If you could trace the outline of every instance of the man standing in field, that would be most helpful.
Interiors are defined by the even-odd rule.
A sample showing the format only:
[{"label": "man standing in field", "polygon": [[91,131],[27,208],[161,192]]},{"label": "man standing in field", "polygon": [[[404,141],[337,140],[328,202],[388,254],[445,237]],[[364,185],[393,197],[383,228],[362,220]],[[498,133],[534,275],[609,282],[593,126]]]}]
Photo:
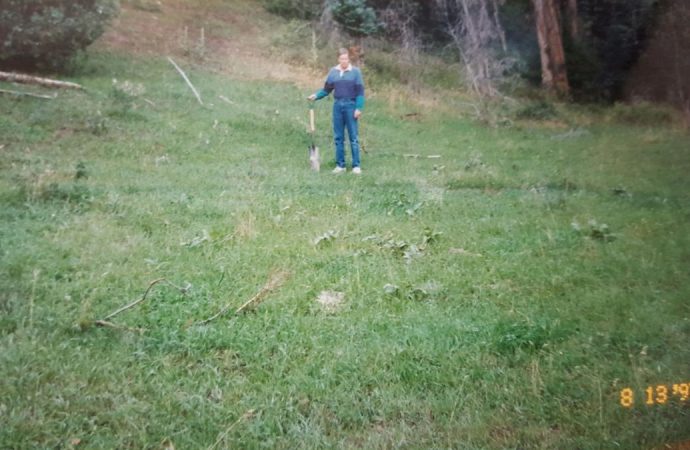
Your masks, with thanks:
[{"label": "man standing in field", "polygon": [[352,173],[361,175],[360,160],[360,151],[358,137],[358,120],[362,113],[365,101],[363,80],[360,69],[351,65],[348,50],[342,47],[339,51],[338,64],[330,70],[323,89],[307,97],[311,102],[328,96],[333,90],[335,101],[333,107],[333,123],[336,167],[332,172],[338,174],[346,171],[345,164],[344,133],[346,127],[349,138],[352,156]]}]

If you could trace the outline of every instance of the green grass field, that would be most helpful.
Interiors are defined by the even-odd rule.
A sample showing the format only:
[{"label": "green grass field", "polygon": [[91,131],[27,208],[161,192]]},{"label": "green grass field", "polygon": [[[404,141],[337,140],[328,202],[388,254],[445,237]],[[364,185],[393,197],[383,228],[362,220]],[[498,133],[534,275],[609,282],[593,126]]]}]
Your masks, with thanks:
[{"label": "green grass field", "polygon": [[[317,103],[317,139],[325,159],[321,173],[309,172],[306,92],[292,84],[238,79],[184,66],[207,103],[202,108],[165,58],[140,58],[102,51],[94,53],[72,79],[87,86],[88,92],[61,92],[56,100],[0,96],[0,448],[285,448],[650,449],[690,439],[690,401],[672,386],[690,383],[690,202],[690,137],[671,125],[641,126],[613,120],[607,110],[591,112],[588,123],[578,122],[583,113],[563,107],[563,127],[517,120],[503,127],[486,127],[453,110],[451,99],[435,109],[373,95],[365,111],[363,175],[331,175],[330,100]],[[285,281],[249,312],[235,316],[231,312],[256,294],[276,270],[288,272]],[[150,282],[163,277],[176,285],[157,283],[142,303],[110,319],[115,324],[144,331],[96,327],[94,321],[143,295]],[[323,290],[345,294],[338,308],[326,310],[315,300]],[[623,388],[633,389],[635,405],[626,409],[620,403]],[[232,311],[204,325],[197,324],[230,304]],[[656,388],[648,406],[646,387]]]}]

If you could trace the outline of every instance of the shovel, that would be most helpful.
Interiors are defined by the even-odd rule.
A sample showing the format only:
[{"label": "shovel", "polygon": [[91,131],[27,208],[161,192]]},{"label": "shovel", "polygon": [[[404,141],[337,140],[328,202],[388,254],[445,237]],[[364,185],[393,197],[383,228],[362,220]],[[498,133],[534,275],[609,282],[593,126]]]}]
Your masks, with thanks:
[{"label": "shovel", "polygon": [[319,149],[315,146],[314,139],[315,127],[314,106],[312,101],[309,108],[310,128],[310,136],[311,144],[309,148],[309,158],[311,169],[317,172],[320,171],[320,160]]}]

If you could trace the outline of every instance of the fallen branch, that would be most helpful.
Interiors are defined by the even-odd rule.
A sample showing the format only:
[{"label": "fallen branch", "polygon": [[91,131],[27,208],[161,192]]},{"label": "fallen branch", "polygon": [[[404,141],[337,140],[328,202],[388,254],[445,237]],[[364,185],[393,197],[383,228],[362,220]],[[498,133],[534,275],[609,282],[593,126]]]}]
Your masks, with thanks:
[{"label": "fallen branch", "polygon": [[273,273],[266,285],[252,298],[246,302],[235,311],[235,314],[239,314],[249,307],[259,303],[266,295],[284,283],[287,278],[288,273],[284,271],[278,271],[280,272]]},{"label": "fallen branch", "polygon": [[[286,280],[289,274],[288,272],[282,270],[274,272],[270,275],[269,279],[259,292],[241,306],[235,310],[235,315],[237,315],[244,311],[248,308],[257,304],[268,294],[283,284]],[[219,312],[205,320],[198,322],[197,325],[205,325],[228,312],[232,308],[232,304],[228,304],[219,311]]]},{"label": "fallen branch", "polygon": [[411,112],[413,113],[408,113],[401,116],[400,116],[402,120],[410,119],[419,120],[419,117],[421,117],[421,113],[415,112]]},{"label": "fallen branch", "polygon": [[437,159],[441,158],[441,155],[428,155],[424,156],[419,154],[404,154],[403,156],[407,158],[422,158],[433,159]]},{"label": "fallen branch", "polygon": [[233,101],[222,95],[219,95],[219,99],[220,99],[229,104],[234,105],[235,103]]},{"label": "fallen branch", "polygon": [[139,299],[129,304],[124,306],[109,314],[101,320],[95,322],[98,324],[98,322],[106,322],[110,319],[124,311],[132,308],[145,300],[148,294],[155,285],[159,283],[166,283],[174,287],[179,290],[183,293],[186,293],[187,289],[182,287],[178,286],[164,278],[160,278],[155,280],[150,283],[145,292],[143,296]]},{"label": "fallen branch", "polygon": [[10,90],[0,89],[0,93],[18,96],[26,96],[44,99],[54,99],[58,96],[55,92],[52,96],[32,93],[27,92],[23,92]]},{"label": "fallen branch", "polygon": [[182,69],[177,65],[171,57],[168,57],[169,62],[173,65],[183,78],[194,94],[199,103],[203,106],[204,105],[198,92],[189,79]]},{"label": "fallen branch", "polygon": [[0,71],[0,81],[4,81],[28,84],[36,84],[48,87],[58,88],[85,89],[80,85],[75,83],[45,78],[23,74]]}]

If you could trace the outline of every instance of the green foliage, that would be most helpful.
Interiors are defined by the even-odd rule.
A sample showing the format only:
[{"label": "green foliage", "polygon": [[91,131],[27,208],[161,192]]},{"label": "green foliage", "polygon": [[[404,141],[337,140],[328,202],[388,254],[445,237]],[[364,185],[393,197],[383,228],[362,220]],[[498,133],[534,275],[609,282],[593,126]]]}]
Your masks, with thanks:
[{"label": "green foliage", "polygon": [[288,18],[306,19],[307,20],[313,19],[319,16],[322,12],[323,2],[322,0],[261,0],[266,10],[272,13]]},{"label": "green foliage", "polygon": [[382,30],[382,24],[378,21],[376,12],[373,8],[368,6],[366,0],[330,0],[329,4],[335,21],[349,34],[356,37],[362,37],[374,35]]},{"label": "green foliage", "polygon": [[0,16],[0,67],[13,69],[20,68],[63,68],[77,52],[84,49],[98,38],[104,31],[107,24],[118,12],[118,0],[3,0]]},{"label": "green foliage", "polygon": [[558,114],[552,102],[545,100],[539,100],[527,104],[518,109],[515,114],[516,118],[520,119],[543,120],[549,120],[558,117]]}]

